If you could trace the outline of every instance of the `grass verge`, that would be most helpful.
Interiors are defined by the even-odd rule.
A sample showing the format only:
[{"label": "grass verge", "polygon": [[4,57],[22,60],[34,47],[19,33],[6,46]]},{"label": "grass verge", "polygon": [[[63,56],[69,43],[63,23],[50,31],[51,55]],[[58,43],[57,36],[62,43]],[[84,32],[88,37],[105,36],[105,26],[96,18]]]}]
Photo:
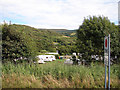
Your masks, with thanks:
[{"label": "grass verge", "polygon": [[[84,66],[70,65],[64,65],[64,60],[58,60],[44,64],[26,64],[28,63],[18,64],[16,65],[12,63],[7,63],[2,65],[2,87],[5,88],[104,88],[104,65],[94,64],[88,67]],[[120,84],[119,86],[120,80],[120,65],[114,65],[112,66],[111,67],[111,87],[114,88],[120,88]]]}]

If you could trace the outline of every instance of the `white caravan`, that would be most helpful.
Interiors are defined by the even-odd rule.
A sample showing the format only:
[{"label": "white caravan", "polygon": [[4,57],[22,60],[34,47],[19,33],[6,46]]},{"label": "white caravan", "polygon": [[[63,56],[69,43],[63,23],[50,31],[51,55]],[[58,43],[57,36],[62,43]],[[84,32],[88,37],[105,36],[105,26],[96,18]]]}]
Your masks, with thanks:
[{"label": "white caravan", "polygon": [[56,60],[54,55],[39,55],[37,56],[40,60],[47,61],[52,61]]},{"label": "white caravan", "polygon": [[39,55],[38,57],[37,55],[38,61],[38,63],[44,64],[45,63],[43,58],[41,58],[43,57]]},{"label": "white caravan", "polygon": [[44,55],[44,61],[52,61],[56,60],[54,55]]}]

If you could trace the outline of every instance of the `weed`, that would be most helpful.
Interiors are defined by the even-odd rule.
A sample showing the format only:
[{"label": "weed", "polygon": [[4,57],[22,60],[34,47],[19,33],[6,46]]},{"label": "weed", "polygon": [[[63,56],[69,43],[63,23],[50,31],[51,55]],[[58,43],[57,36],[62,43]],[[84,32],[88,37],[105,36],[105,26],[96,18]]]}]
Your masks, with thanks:
[{"label": "weed", "polygon": [[[70,65],[65,65],[62,60],[55,60],[57,61],[50,62],[42,65],[40,64],[32,64],[24,63],[20,64],[6,63],[2,65],[2,87],[5,88],[104,88],[104,72],[105,74],[104,66],[102,65],[94,64],[90,64],[92,65],[88,67],[84,66]],[[118,88],[120,88],[120,85],[118,84],[120,81],[120,65],[114,65],[112,66],[111,67],[111,87]]]}]

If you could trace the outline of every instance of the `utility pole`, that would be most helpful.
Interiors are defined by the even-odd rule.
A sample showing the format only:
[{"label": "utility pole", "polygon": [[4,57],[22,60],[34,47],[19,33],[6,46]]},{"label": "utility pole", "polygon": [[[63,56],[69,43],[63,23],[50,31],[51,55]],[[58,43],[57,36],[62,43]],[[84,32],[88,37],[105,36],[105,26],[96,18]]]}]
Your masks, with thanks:
[{"label": "utility pole", "polygon": [[106,78],[107,74],[107,66],[108,68],[108,90],[110,90],[110,34],[104,38],[104,57],[105,71],[105,88],[107,88],[107,84],[106,86],[107,80],[107,76]]},{"label": "utility pole", "polygon": [[110,35],[109,33],[108,40],[108,87],[110,90]]}]

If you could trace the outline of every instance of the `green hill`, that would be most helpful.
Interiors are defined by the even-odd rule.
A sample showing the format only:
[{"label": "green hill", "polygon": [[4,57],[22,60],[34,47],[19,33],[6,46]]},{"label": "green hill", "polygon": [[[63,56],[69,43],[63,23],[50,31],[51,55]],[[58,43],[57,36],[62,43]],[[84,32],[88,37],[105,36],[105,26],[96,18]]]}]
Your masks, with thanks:
[{"label": "green hill", "polygon": [[25,33],[30,37],[31,37],[36,44],[38,51],[38,52],[42,52],[44,50],[50,52],[55,52],[57,49],[59,52],[59,54],[73,54],[71,53],[75,52],[75,47],[76,37],[69,37],[69,34],[68,36],[62,33],[57,33],[59,32],[63,32],[65,31],[70,32],[67,30],[62,30],[58,29],[60,30],[56,29],[52,30],[53,29],[37,29],[29,26],[23,25],[14,24],[9,26],[11,27],[9,28],[12,28],[16,30],[17,31],[21,31]]},{"label": "green hill", "polygon": [[56,32],[66,36],[72,37],[76,37],[76,30],[72,30],[62,29],[39,29],[42,30],[47,30]]},{"label": "green hill", "polygon": [[46,30],[58,32],[63,32],[68,30],[66,29],[45,29],[41,28],[40,30]]}]

